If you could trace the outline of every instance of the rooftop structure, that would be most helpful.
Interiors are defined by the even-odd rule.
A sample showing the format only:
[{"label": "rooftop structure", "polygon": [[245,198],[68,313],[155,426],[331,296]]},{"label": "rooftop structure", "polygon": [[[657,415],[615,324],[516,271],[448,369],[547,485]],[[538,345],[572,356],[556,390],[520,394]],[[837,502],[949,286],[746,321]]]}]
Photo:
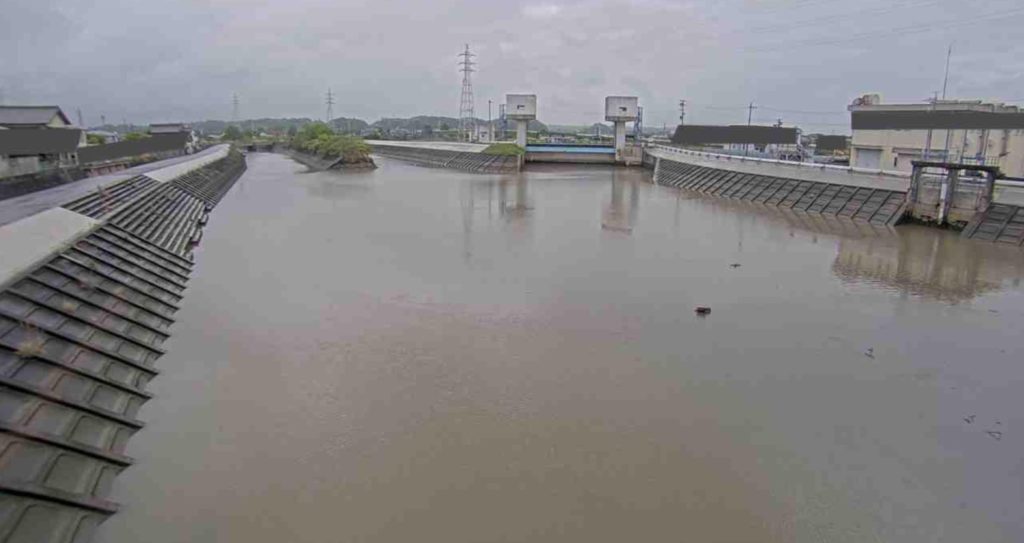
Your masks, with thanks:
[{"label": "rooftop structure", "polygon": [[852,142],[851,165],[862,167],[910,172],[913,160],[933,160],[969,164],[997,165],[1003,174],[1015,177],[1024,177],[1024,109],[997,102],[986,102],[978,100],[934,100],[924,103],[896,104],[883,104],[878,94],[868,94],[857,99],[847,108],[851,113]]},{"label": "rooftop structure", "polygon": [[16,128],[60,128],[71,127],[72,123],[58,106],[0,106],[0,127],[11,129]]}]

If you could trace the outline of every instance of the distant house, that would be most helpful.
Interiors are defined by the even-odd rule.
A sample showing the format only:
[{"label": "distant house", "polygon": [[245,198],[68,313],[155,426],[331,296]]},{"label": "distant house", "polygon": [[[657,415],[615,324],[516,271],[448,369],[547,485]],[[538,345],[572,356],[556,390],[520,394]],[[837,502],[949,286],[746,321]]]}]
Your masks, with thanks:
[{"label": "distant house", "polygon": [[190,126],[184,123],[155,123],[149,125],[148,133],[153,136],[163,135],[186,134],[186,153],[193,153],[197,148],[198,144],[198,140],[194,132]]},{"label": "distant house", "polygon": [[779,158],[800,160],[799,143],[800,132],[796,127],[736,125],[679,125],[672,137],[672,143],[680,146],[717,149],[728,151],[743,151],[752,150]]},{"label": "distant house", "polygon": [[69,128],[73,127],[72,123],[58,106],[0,106],[0,127],[11,129]]},{"label": "distant house", "polygon": [[99,137],[103,139],[103,143],[107,144],[119,142],[121,137],[119,133],[111,131],[97,130],[90,130],[87,132],[87,136],[95,136]]},{"label": "distant house", "polygon": [[84,133],[78,129],[21,128],[0,130],[0,178],[29,174],[72,167],[78,165],[78,149]]}]

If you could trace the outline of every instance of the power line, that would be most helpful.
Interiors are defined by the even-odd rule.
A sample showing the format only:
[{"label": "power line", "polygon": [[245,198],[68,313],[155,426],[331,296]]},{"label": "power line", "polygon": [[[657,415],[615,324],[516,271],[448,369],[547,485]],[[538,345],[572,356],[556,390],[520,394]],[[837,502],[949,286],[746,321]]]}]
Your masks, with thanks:
[{"label": "power line", "polygon": [[899,34],[903,36],[924,33],[936,29],[945,29],[970,25],[1013,16],[1024,12],[1024,7],[1003,12],[993,13],[974,18],[937,21],[921,24],[911,25],[878,31],[864,32],[850,35],[844,38],[823,40],[817,39],[770,43],[768,44],[748,47],[745,49],[756,51],[768,51],[782,49],[790,47],[797,47],[840,44],[868,38],[879,38]]},{"label": "power line", "polygon": [[849,23],[853,16],[868,14],[878,16],[909,9],[917,9],[938,3],[938,0],[928,0],[923,2],[900,4],[888,9],[870,8],[847,12],[840,15],[831,14],[779,24],[766,25],[744,29],[736,33],[751,34],[757,34],[775,30],[781,31],[793,29],[819,23],[833,21]]},{"label": "power line", "polygon": [[826,111],[793,110],[764,106],[760,106],[764,109],[784,113],[810,115],[844,116],[848,114],[846,112]]}]

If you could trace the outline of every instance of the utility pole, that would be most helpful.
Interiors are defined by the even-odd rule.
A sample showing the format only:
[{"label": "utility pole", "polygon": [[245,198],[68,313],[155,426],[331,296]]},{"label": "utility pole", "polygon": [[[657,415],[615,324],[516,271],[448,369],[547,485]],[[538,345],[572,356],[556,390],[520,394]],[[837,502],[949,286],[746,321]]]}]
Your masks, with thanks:
[{"label": "utility pole", "polygon": [[[752,113],[754,109],[757,109],[753,102],[750,102],[748,106],[748,124],[747,122],[748,128],[752,123]],[[745,156],[749,154],[751,144],[746,144],[744,149],[745,151]]]},{"label": "utility pole", "polygon": [[685,120],[685,112],[686,100],[682,99],[679,101],[680,117],[679,115],[680,125],[683,125]]},{"label": "utility pole", "polygon": [[237,125],[239,118],[239,101],[237,93],[233,93],[232,104],[233,108],[232,111],[232,123]]},{"label": "utility pole", "polygon": [[465,48],[463,52],[458,55],[462,59],[459,61],[460,69],[463,75],[461,92],[459,113],[460,129],[467,141],[472,141],[471,131],[474,123],[474,98],[471,77],[471,73],[475,71],[472,67],[477,64],[471,59],[477,55],[471,54],[468,44],[465,44]]},{"label": "utility pole", "polygon": [[105,127],[107,123],[106,120],[105,115],[102,115],[101,113],[101,125]]},{"label": "utility pole", "polygon": [[326,122],[330,127],[336,131],[333,121],[334,117],[333,112],[334,99],[331,88],[328,88],[326,98]]},{"label": "utility pole", "polygon": [[[928,161],[932,145],[933,129],[929,128],[927,132],[925,147],[923,154],[923,161]],[[929,114],[934,113],[939,94],[938,91],[933,91],[933,97],[929,101],[930,103]]]},{"label": "utility pole", "polygon": [[494,141],[493,127],[492,114],[492,101],[490,98],[488,101],[488,135],[489,143],[493,143]]},{"label": "utility pole", "polygon": [[[942,101],[946,100],[947,87],[951,54],[953,42],[951,42],[948,48],[944,76],[942,94]],[[946,130],[943,154],[943,160],[947,162],[949,161],[949,151],[951,135],[951,130],[948,126]]]},{"label": "utility pole", "polygon": [[945,100],[946,96],[948,80],[950,61],[953,43],[951,42],[948,48],[945,69],[943,84],[942,93],[942,99]]}]

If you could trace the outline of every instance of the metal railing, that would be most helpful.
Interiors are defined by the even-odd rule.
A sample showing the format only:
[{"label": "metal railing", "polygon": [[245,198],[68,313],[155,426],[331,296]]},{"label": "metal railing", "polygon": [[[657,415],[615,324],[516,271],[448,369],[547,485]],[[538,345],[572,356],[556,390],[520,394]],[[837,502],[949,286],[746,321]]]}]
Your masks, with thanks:
[{"label": "metal railing", "polygon": [[778,165],[796,168],[803,168],[806,172],[811,170],[866,174],[875,176],[882,175],[903,178],[909,178],[911,173],[900,171],[862,168],[854,167],[802,162],[797,162],[774,159],[759,158],[746,156],[704,152],[657,144],[648,144],[646,148],[697,158]]}]

